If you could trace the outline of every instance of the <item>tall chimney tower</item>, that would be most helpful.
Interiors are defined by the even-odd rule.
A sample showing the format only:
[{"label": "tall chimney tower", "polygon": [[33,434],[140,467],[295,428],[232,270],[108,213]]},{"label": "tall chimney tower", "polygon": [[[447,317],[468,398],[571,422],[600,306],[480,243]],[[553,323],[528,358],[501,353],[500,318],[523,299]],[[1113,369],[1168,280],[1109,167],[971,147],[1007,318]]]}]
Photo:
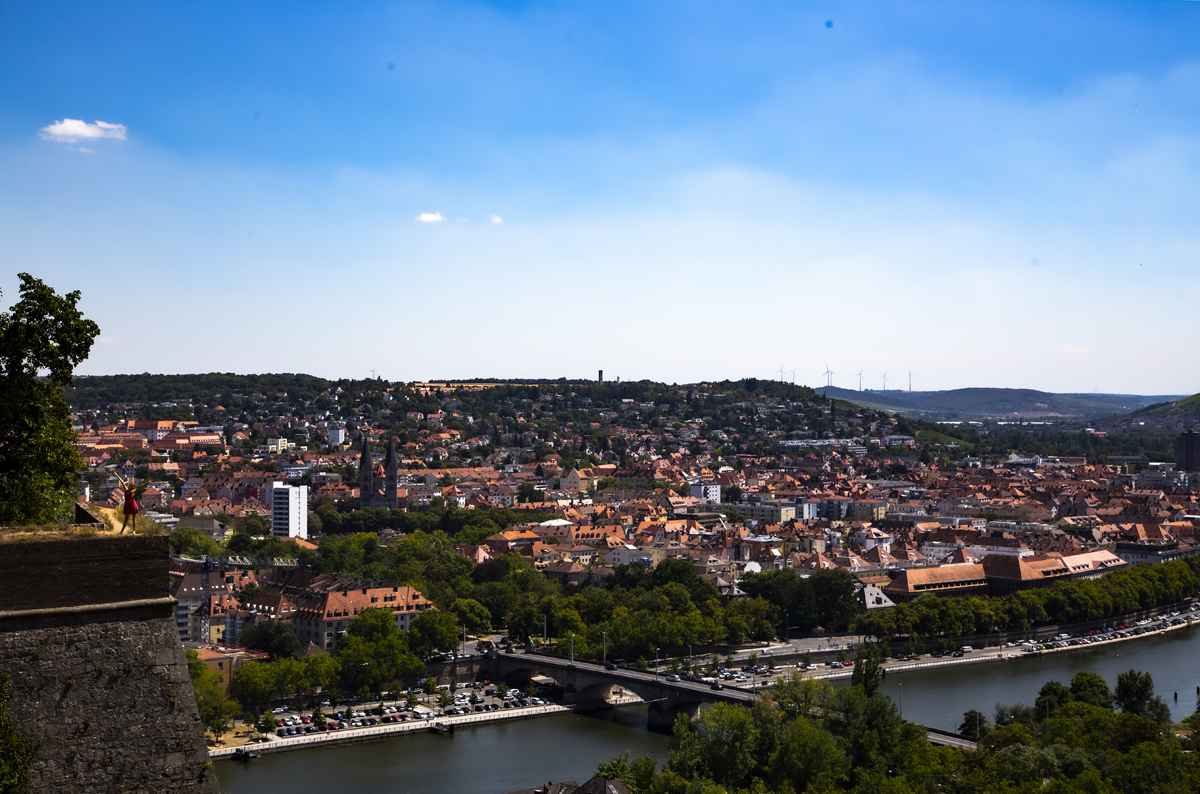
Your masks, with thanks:
[{"label": "tall chimney tower", "polygon": [[603,383],[603,371],[601,368],[599,371],[598,377],[598,381],[599,383]]}]

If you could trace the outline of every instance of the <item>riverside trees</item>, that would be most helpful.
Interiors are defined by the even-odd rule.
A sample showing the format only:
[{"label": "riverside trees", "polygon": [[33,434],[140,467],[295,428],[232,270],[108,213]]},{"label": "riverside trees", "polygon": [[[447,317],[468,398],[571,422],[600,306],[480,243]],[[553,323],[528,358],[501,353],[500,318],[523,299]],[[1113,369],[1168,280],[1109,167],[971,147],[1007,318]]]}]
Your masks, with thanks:
[{"label": "riverside trees", "polygon": [[339,687],[356,691],[363,689],[379,691],[393,684],[416,676],[422,669],[421,661],[409,650],[408,636],[395,625],[389,610],[365,609],[350,622],[341,640],[336,657],[321,654],[300,659],[288,655],[269,662],[245,662],[235,671],[232,683],[233,696],[246,708],[258,708],[273,700],[306,692],[315,695],[317,690],[328,691]]},{"label": "riverside trees", "polygon": [[[903,722],[890,698],[871,688],[869,664],[860,671],[862,680],[840,688],[796,675],[780,683],[772,695],[763,694],[752,707],[718,704],[703,711],[693,722],[682,715],[673,727],[670,762],[661,770],[651,758],[616,757],[599,765],[596,775],[620,779],[632,794],[795,794],[799,792],[858,792],[975,794],[979,792],[1051,792],[1059,794],[1196,791],[1200,786],[1200,762],[1168,731],[1143,715],[1089,702],[1105,682],[1077,675],[1063,701],[1049,710],[1007,706],[995,725],[977,710],[965,713],[962,731],[978,735],[977,751],[930,745],[924,727]],[[1152,689],[1138,673],[1137,699]]]},{"label": "riverside trees", "polygon": [[1145,565],[1111,573],[1100,579],[1059,582],[1047,589],[1026,590],[999,597],[979,596],[960,598],[926,594],[909,603],[860,615],[853,622],[854,632],[881,639],[915,634],[927,640],[958,637],[1001,630],[1023,631],[1037,625],[1067,624],[1124,615],[1142,609],[1173,603],[1195,595],[1200,585],[1200,558],[1188,557],[1162,565]]}]

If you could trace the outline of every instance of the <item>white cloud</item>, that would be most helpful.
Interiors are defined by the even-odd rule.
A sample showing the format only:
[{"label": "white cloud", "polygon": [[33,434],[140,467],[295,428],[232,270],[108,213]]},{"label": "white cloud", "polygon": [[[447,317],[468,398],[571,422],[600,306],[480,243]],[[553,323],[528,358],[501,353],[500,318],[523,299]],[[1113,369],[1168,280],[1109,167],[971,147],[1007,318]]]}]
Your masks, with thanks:
[{"label": "white cloud", "polygon": [[43,139],[67,143],[72,143],[81,139],[98,139],[107,138],[123,140],[127,137],[127,128],[121,124],[114,124],[97,120],[93,125],[81,120],[66,118],[41,129],[39,134]]},{"label": "white cloud", "polygon": [[438,211],[433,213],[422,213],[417,216],[417,220],[428,223],[435,223],[444,221],[444,217]]},{"label": "white cloud", "polygon": [[490,215],[491,223],[496,224],[502,224],[503,220],[500,216],[496,215]]}]

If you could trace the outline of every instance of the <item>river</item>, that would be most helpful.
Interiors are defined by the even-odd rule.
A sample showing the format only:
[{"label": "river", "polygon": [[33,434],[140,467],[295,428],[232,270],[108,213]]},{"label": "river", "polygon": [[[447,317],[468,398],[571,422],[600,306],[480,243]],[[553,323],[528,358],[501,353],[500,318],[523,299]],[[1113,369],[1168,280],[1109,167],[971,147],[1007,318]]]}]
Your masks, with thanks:
[{"label": "river", "polygon": [[577,714],[567,714],[457,728],[453,735],[419,733],[374,741],[270,754],[246,764],[222,760],[215,764],[224,794],[278,794],[317,791],[339,794],[346,792],[428,792],[442,794],[498,794],[569,779],[581,783],[590,778],[597,764],[623,752],[651,756],[663,764],[668,760],[667,735],[646,730],[646,707],[640,706]]},{"label": "river", "polygon": [[[567,714],[460,728],[452,735],[414,734],[374,741],[266,755],[248,764],[222,760],[215,764],[224,794],[294,794],[299,791],[347,792],[382,791],[501,794],[551,781],[573,779],[580,783],[589,778],[598,763],[626,751],[667,761],[667,736],[646,730],[645,707],[627,707],[584,714]],[[1033,703],[1042,684],[1053,678],[1067,684],[1075,673],[1083,669],[1099,673],[1113,688],[1118,672],[1134,668],[1152,673],[1157,694],[1165,698],[1176,720],[1195,711],[1197,687],[1200,683],[1200,627],[1191,627],[1110,645],[1019,658],[1009,661],[890,674],[883,680],[882,689],[899,704],[902,684],[904,718],[939,729],[957,728],[964,712],[974,707],[991,717],[995,704]]]},{"label": "river", "polygon": [[1008,661],[898,673],[886,676],[881,688],[899,704],[903,688],[903,711],[905,719],[943,730],[958,726],[965,711],[975,708],[991,718],[996,703],[1032,705],[1044,682],[1054,679],[1068,685],[1074,673],[1085,670],[1099,674],[1114,689],[1118,673],[1132,668],[1152,673],[1156,694],[1164,697],[1176,721],[1196,710],[1197,688],[1200,684],[1200,626],[1193,626],[1093,648],[1084,647],[1068,651],[1025,656]]}]

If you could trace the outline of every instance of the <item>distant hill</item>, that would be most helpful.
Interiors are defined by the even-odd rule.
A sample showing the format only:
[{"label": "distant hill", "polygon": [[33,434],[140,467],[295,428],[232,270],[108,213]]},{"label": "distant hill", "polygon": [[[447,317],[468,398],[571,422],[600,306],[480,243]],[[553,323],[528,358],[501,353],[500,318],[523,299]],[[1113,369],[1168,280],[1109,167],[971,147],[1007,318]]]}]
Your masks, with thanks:
[{"label": "distant hill", "polygon": [[1178,396],[1155,396],[1100,394],[1056,394],[1027,389],[969,388],[943,391],[909,392],[900,390],[878,391],[857,391],[832,387],[819,387],[818,392],[866,407],[920,417],[942,419],[1024,418],[1055,417],[1086,419],[1100,418],[1144,409],[1155,404],[1178,400]]},{"label": "distant hill", "polygon": [[153,403],[210,399],[216,393],[227,399],[231,393],[252,393],[275,394],[286,391],[290,396],[303,395],[311,397],[329,387],[330,381],[309,375],[292,373],[249,375],[222,373],[167,375],[147,373],[136,375],[76,376],[73,387],[66,390],[65,398],[73,408],[91,408],[99,405],[129,403]]},{"label": "distant hill", "polygon": [[1159,403],[1138,409],[1131,412],[1131,418],[1176,419],[1180,420],[1200,418],[1200,394],[1195,394],[1190,396]]}]

